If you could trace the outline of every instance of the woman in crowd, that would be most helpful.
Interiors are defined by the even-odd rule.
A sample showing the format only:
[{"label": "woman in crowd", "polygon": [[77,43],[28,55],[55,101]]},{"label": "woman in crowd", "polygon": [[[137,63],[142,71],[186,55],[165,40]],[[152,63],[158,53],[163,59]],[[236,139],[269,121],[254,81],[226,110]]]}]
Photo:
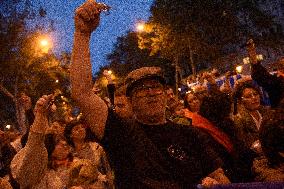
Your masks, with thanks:
[{"label": "woman in crowd", "polygon": [[271,112],[269,108],[261,106],[261,93],[259,89],[250,81],[239,82],[236,87],[234,93],[234,101],[235,99],[234,106],[234,114],[233,118],[236,126],[238,138],[243,141],[245,146],[252,149],[257,152],[259,149],[259,130],[261,126],[263,120],[269,118]]},{"label": "woman in crowd", "polygon": [[198,98],[193,92],[190,92],[185,95],[184,103],[184,107],[191,112],[199,112],[201,102]]},{"label": "woman in crowd", "polygon": [[185,94],[184,101],[184,108],[180,110],[175,112],[177,116],[172,120],[175,122],[180,124],[189,125],[195,124],[195,121],[198,120],[197,115],[198,111],[199,113],[200,105],[200,101],[193,91],[189,91],[191,92]]},{"label": "woman in crowd", "polygon": [[72,146],[72,152],[74,159],[84,159],[89,160],[96,167],[98,178],[97,186],[103,188],[114,188],[113,181],[113,173],[111,169],[105,152],[103,148],[99,144],[95,142],[91,142],[90,140],[93,136],[91,130],[87,127],[80,121],[74,121],[67,124],[65,128],[64,134],[67,140],[69,145]]},{"label": "woman in crowd", "polygon": [[[184,100],[184,106],[185,108],[179,113],[185,117],[191,119],[192,123],[196,125],[200,120],[199,118],[201,117],[197,114],[199,113],[201,104],[204,98],[208,96],[211,93],[219,92],[219,90],[216,83],[214,75],[206,72],[207,73],[203,73],[203,78],[206,79],[208,87],[207,88],[204,86],[195,86],[192,90],[187,93],[186,94]],[[210,91],[208,90],[210,87]]]},{"label": "woman in crowd", "polygon": [[250,171],[243,165],[247,162],[243,162],[241,158],[242,154],[246,151],[240,143],[237,137],[233,120],[230,118],[231,108],[231,98],[229,94],[223,93],[219,91],[215,91],[203,99],[200,108],[199,114],[197,114],[193,120],[193,126],[198,127],[204,130],[211,135],[216,147],[215,150],[219,154],[222,159],[224,163],[223,168],[227,177],[233,182],[246,182],[250,180]]},{"label": "woman in crowd", "polygon": [[[34,111],[35,115],[35,119],[33,125],[31,126],[27,142],[24,148],[18,152],[11,162],[11,172],[13,177],[19,184],[21,188],[60,189],[70,187],[69,170],[72,166],[73,159],[70,147],[63,136],[52,134],[45,134],[48,127],[48,117],[49,105],[54,95],[45,95],[37,101]],[[92,179],[97,181],[97,178]]]},{"label": "woman in crowd", "polygon": [[[267,119],[271,116],[271,112],[268,107],[263,107],[261,104],[261,93],[259,89],[254,85],[252,81],[248,80],[247,81],[239,82],[235,88],[234,95],[234,112],[233,119],[235,124],[236,130],[236,135],[244,149],[246,149],[241,155],[240,157],[246,166],[246,170],[250,170],[253,165],[253,160],[262,154],[261,145],[259,141],[259,131],[263,121]],[[250,175],[251,179],[253,179],[253,176],[251,172]]]}]

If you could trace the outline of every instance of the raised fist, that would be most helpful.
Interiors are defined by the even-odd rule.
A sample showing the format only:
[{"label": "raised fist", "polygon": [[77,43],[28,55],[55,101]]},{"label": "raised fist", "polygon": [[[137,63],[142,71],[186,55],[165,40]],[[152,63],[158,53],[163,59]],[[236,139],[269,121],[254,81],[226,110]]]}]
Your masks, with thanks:
[{"label": "raised fist", "polygon": [[75,29],[76,31],[81,33],[90,34],[96,29],[99,24],[100,18],[100,13],[102,10],[102,9],[99,3],[96,3],[95,0],[88,0],[75,10]]},{"label": "raised fist", "polygon": [[251,39],[249,39],[246,45],[247,46],[247,50],[252,64],[256,64],[257,62],[257,56],[255,44],[253,40]]},{"label": "raised fist", "polygon": [[19,100],[21,104],[25,111],[26,109],[26,111],[30,109],[31,109],[32,105],[31,98],[24,93],[21,93],[20,98]]},{"label": "raised fist", "polygon": [[43,95],[36,103],[34,110],[34,114],[36,115],[37,114],[46,114],[49,110],[49,106],[53,105],[51,103],[51,102],[53,98],[53,95]]}]

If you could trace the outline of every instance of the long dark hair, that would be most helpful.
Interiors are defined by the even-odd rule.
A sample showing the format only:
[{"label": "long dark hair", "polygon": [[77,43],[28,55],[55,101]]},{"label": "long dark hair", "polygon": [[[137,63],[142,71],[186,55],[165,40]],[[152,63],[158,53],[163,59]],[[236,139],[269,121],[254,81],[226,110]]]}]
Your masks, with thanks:
[{"label": "long dark hair", "polygon": [[202,102],[200,107],[199,114],[207,119],[224,132],[229,135],[232,136],[234,135],[233,125],[234,125],[232,120],[230,118],[232,99],[231,101],[231,96],[225,93],[218,91],[211,93],[203,98]]},{"label": "long dark hair", "polygon": [[[56,134],[50,133],[45,135],[45,141],[44,141],[46,149],[47,149],[48,155],[48,168],[52,169],[56,169],[53,167],[52,160],[52,154],[54,150],[56,145],[60,140],[65,140],[66,142],[66,138],[63,137],[63,136]],[[72,153],[69,153],[68,158],[71,162],[73,159]]]}]

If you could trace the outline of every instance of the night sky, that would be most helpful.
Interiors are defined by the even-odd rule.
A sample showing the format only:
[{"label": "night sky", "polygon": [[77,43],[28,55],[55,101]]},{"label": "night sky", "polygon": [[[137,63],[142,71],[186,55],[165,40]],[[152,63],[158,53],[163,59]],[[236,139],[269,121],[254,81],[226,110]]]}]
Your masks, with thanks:
[{"label": "night sky", "polygon": [[[91,57],[93,65],[93,72],[98,71],[98,66],[106,64],[106,55],[112,51],[113,45],[116,41],[117,37],[121,36],[129,30],[135,30],[135,24],[140,20],[146,21],[150,15],[149,10],[153,0],[106,0],[104,1],[100,0],[96,2],[103,2],[107,4],[112,7],[109,16],[102,12],[100,25],[94,33],[93,32],[91,43]],[[84,0],[39,0],[33,2],[36,7],[40,5],[47,10],[47,17],[53,19],[55,22],[56,33],[55,31],[52,35],[53,43],[53,48],[55,52],[67,51],[71,52],[72,48],[73,40],[74,25],[73,18],[75,8],[82,4]]]}]

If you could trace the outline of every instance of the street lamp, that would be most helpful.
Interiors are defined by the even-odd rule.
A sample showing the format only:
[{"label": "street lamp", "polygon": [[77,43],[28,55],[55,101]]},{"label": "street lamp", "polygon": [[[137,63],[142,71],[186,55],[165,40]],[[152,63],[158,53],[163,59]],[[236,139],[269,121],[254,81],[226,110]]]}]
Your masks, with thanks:
[{"label": "street lamp", "polygon": [[138,32],[142,32],[145,31],[145,23],[140,22],[140,23],[137,24],[136,28]]},{"label": "street lamp", "polygon": [[46,53],[48,53],[49,49],[52,47],[51,40],[48,36],[40,36],[38,39],[39,49],[40,47],[41,52]]},{"label": "street lamp", "polygon": [[237,66],[236,69],[237,74],[238,73],[242,73],[243,67],[244,66],[239,65],[241,66]]},{"label": "street lamp", "polygon": [[48,41],[46,39],[42,39],[40,42],[40,44],[42,47],[46,47],[48,45]]}]

